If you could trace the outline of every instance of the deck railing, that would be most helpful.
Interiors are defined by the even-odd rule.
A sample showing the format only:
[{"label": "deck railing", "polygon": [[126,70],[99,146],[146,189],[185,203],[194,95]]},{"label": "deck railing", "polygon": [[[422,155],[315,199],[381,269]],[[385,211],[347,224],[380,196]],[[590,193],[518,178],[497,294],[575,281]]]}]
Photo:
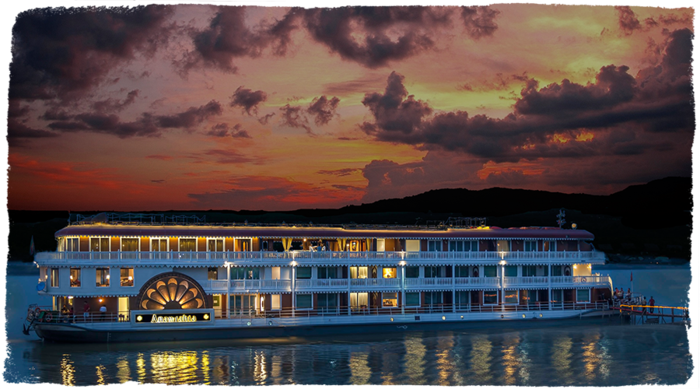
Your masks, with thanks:
[{"label": "deck railing", "polygon": [[[410,316],[425,314],[459,313],[468,314],[475,313],[538,312],[550,310],[550,304],[545,302],[525,304],[496,304],[492,305],[470,304],[437,304],[419,307],[388,307],[346,306],[326,307],[314,309],[301,309],[287,308],[276,310],[232,309],[230,314],[224,310],[216,310],[216,320],[262,318],[314,317],[319,316],[399,316],[403,315]],[[97,312],[79,313],[73,314],[54,311],[47,307],[37,314],[37,323],[44,323],[103,324],[116,323],[130,323],[130,311],[109,312],[105,313]],[[607,310],[611,308],[606,300],[597,302],[583,303],[566,302],[562,303],[551,303],[551,310]]]},{"label": "deck railing", "polygon": [[304,251],[273,252],[269,251],[236,251],[220,252],[198,251],[185,252],[171,251],[154,251],[126,252],[122,251],[106,252],[67,252],[38,252],[35,257],[36,262],[49,263],[113,262],[120,263],[200,263],[220,266],[227,262],[242,266],[261,264],[273,264],[288,266],[294,261],[300,264],[342,264],[362,262],[399,265],[403,261],[409,265],[413,263],[427,263],[444,264],[462,261],[486,262],[496,264],[500,261],[516,261],[520,263],[549,263],[558,261],[571,262],[579,261],[595,263],[604,261],[606,254],[596,251],[522,251],[500,252],[493,251],[449,252],[390,252]]},{"label": "deck railing", "polygon": [[[548,277],[507,277],[503,280],[499,277],[458,277],[454,279],[450,277],[428,278],[406,278],[403,284],[404,289],[409,292],[418,289],[452,289],[453,284],[456,290],[473,287],[477,288],[481,287],[486,289],[519,287],[546,286],[551,285],[557,287],[564,285],[575,287],[603,287],[609,285],[609,276],[592,275],[593,276],[551,277],[551,284]],[[377,289],[398,290],[402,287],[400,278],[368,278],[358,279],[334,278],[332,279],[296,279],[294,285],[295,290],[348,290],[357,290],[370,288]],[[245,290],[255,290],[273,292],[287,292],[292,291],[292,280],[270,280],[253,279],[249,280],[230,280],[229,292]],[[202,284],[208,291],[227,291],[226,280],[208,280]]]}]

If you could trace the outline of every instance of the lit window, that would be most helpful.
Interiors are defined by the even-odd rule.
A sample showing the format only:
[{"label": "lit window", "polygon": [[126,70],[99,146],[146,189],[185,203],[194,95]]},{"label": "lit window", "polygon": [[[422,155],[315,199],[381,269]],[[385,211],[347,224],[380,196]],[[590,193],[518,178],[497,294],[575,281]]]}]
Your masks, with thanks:
[{"label": "lit window", "polygon": [[80,251],[79,244],[79,239],[77,238],[68,238],[65,240],[66,244],[65,251],[71,252],[75,252]]},{"label": "lit window", "polygon": [[383,268],[383,278],[396,278],[397,276],[397,269],[394,267],[390,268]]},{"label": "lit window", "polygon": [[151,251],[158,252],[164,252],[168,251],[168,239],[166,238],[153,238],[155,239],[151,239]]},{"label": "lit window", "polygon": [[133,275],[134,273],[134,269],[132,268],[121,268],[120,271],[120,284],[121,286],[130,287],[134,285],[134,279]]},{"label": "lit window", "polygon": [[96,286],[99,287],[109,287],[110,283],[109,281],[110,277],[109,272],[109,268],[97,268],[96,271]]},{"label": "lit window", "polygon": [[218,268],[216,267],[212,267],[208,268],[208,280],[218,280]]},{"label": "lit window", "polygon": [[179,242],[179,251],[184,252],[190,252],[197,251],[196,248],[196,239],[180,239]]},{"label": "lit window", "polygon": [[350,274],[351,278],[356,279],[364,279],[368,278],[368,268],[366,267],[351,267],[350,270]]},{"label": "lit window", "polygon": [[383,293],[382,300],[382,306],[385,307],[397,307],[398,305],[398,294],[396,293]]},{"label": "lit window", "polygon": [[277,294],[273,295],[271,295],[271,309],[274,310],[280,310],[281,308],[281,295]]},{"label": "lit window", "polygon": [[213,252],[223,252],[224,250],[224,239],[209,239],[208,242],[208,251]]},{"label": "lit window", "polygon": [[81,269],[79,268],[71,268],[70,271],[70,286],[73,287],[80,287],[81,285]]},{"label": "lit window", "polygon": [[311,268],[309,267],[297,267],[296,276],[297,279],[310,279],[311,277]]}]

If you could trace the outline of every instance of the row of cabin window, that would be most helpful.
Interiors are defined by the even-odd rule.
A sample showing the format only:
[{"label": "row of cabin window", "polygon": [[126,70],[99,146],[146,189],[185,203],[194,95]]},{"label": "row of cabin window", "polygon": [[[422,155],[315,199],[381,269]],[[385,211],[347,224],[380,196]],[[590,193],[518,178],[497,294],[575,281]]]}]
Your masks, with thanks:
[{"label": "row of cabin window", "polygon": [[[339,308],[339,293],[328,293],[326,294],[317,294],[317,300],[316,309],[323,310],[334,310]],[[369,306],[369,293],[350,293],[350,307],[365,308]],[[311,294],[296,294],[296,309],[313,309],[313,299]],[[423,292],[425,305],[438,305],[443,304],[443,292]],[[382,307],[398,307],[398,292],[383,292],[382,297]],[[405,292],[405,307],[417,307],[421,305],[421,292]],[[472,303],[470,295],[471,291],[457,291],[455,295],[455,304],[459,306],[467,306]],[[520,292],[516,290],[509,290],[504,293],[504,304],[520,304]],[[483,291],[482,304],[498,304],[498,291]],[[576,289],[576,302],[590,302],[590,291],[587,289]],[[563,303],[563,290],[551,290],[551,303]],[[281,310],[281,295],[271,295],[271,310]],[[243,307],[232,301],[232,309]],[[525,299],[529,301],[530,297],[526,295]]]},{"label": "row of cabin window", "polygon": [[[252,279],[260,279],[260,267],[236,267],[231,269],[231,280]],[[350,279],[367,279],[371,271],[372,278],[378,278],[377,267],[364,267],[350,267]],[[337,267],[317,267],[317,279],[335,279],[342,278],[341,273]],[[474,277],[479,277],[479,266],[455,266],[455,277],[461,278]],[[441,266],[424,266],[424,278],[443,278]],[[312,279],[312,267],[296,267],[296,279]],[[571,276],[571,268],[567,266],[553,266],[552,271],[552,276]],[[522,277],[533,277],[537,275],[537,266],[531,265],[522,265]],[[420,266],[405,266],[406,278],[419,278],[420,272]],[[382,278],[397,278],[398,272],[397,267],[383,267],[382,272]],[[483,277],[498,277],[497,265],[492,266],[483,266]],[[504,277],[518,277],[518,266],[505,266]],[[213,280],[218,279],[218,268],[209,268],[209,274],[208,279]],[[272,267],[272,279],[280,279],[280,267]],[[543,276],[549,276],[548,267],[543,267]]]},{"label": "row of cabin window", "polygon": [[[448,250],[454,252],[479,251],[479,241],[449,241]],[[102,252],[111,251],[109,238],[90,238],[90,251]],[[131,252],[132,251],[139,251],[140,241],[138,238],[121,238],[121,251]],[[179,241],[179,251],[197,251],[197,240],[189,238],[181,238]],[[168,251],[168,238],[151,238],[151,251]],[[211,252],[224,252],[224,239],[207,239],[207,250]],[[78,238],[66,238],[66,251],[80,251]],[[443,251],[443,241],[428,241],[428,251]],[[537,251],[538,241],[524,241],[524,251]],[[543,251],[554,251],[556,245],[555,241],[543,241]],[[508,241],[497,241],[495,249],[498,251],[510,251],[509,247],[505,247]],[[250,250],[249,241],[243,240],[243,251]]]},{"label": "row of cabin window", "polygon": [[[110,268],[95,268],[96,276],[96,287],[110,287]],[[120,286],[129,287],[134,285],[134,268],[120,268]],[[70,268],[70,287],[82,287],[82,280],[81,276],[82,272],[82,268]],[[59,268],[51,268],[50,273],[50,286],[55,288],[59,287]]]}]

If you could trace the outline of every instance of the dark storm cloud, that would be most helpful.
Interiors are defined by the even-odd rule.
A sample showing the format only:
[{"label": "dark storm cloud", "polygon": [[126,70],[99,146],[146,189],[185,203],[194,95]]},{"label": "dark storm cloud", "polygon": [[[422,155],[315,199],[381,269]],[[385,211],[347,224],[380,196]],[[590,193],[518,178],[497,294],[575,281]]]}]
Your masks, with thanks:
[{"label": "dark storm cloud", "polygon": [[181,60],[176,63],[185,75],[190,69],[201,66],[214,68],[234,74],[238,69],[233,62],[234,58],[247,57],[259,57],[266,48],[270,47],[273,53],[277,55],[285,55],[288,47],[291,42],[291,34],[297,28],[296,23],[297,15],[293,12],[287,13],[281,20],[265,21],[251,29],[245,23],[246,7],[237,7],[223,6],[218,8],[207,29],[192,32],[191,36],[194,46],[194,50],[186,54]]},{"label": "dark storm cloud", "polygon": [[336,96],[329,100],[325,95],[322,96],[314,99],[311,103],[307,111],[310,115],[315,116],[315,123],[319,126],[324,125],[331,121],[336,114],[335,110],[337,108],[340,101]]},{"label": "dark storm cloud", "polygon": [[7,135],[9,146],[14,147],[22,147],[27,145],[27,141],[31,139],[44,138],[51,138],[59,136],[59,133],[40,129],[31,128],[15,119],[12,118],[8,120]]},{"label": "dark storm cloud", "polygon": [[620,30],[626,35],[630,35],[636,30],[641,28],[641,25],[637,17],[634,13],[629,6],[614,6],[618,14],[618,22]]},{"label": "dark storm cloud", "polygon": [[218,116],[223,113],[223,109],[220,103],[214,100],[213,100],[205,105],[198,107],[190,107],[187,111],[172,115],[156,116],[155,118],[160,128],[182,128],[190,130],[207,119],[213,116]]},{"label": "dark storm cloud", "polygon": [[251,115],[251,111],[257,115],[258,105],[267,100],[267,94],[261,90],[253,91],[250,89],[246,89],[242,86],[239,86],[231,97],[230,107],[234,107],[237,106],[242,108],[248,115]]},{"label": "dark storm cloud", "polygon": [[10,98],[45,99],[57,98],[63,100],[82,97],[87,91],[105,81],[105,77],[111,69],[133,59],[139,54],[148,56],[153,54],[159,46],[166,43],[170,27],[165,23],[173,11],[173,7],[156,5],[128,8],[36,9],[19,14],[13,27],[13,41],[10,86]]},{"label": "dark storm cloud", "polygon": [[[389,62],[407,58],[433,48],[435,44],[434,30],[451,25],[450,17],[454,8],[400,7],[343,7],[341,8],[320,8],[295,11],[303,15],[304,25],[314,40],[327,46],[331,51],[339,54],[341,58],[359,63],[370,68],[385,66]],[[360,35],[364,38],[355,38]]]},{"label": "dark storm cloud", "polygon": [[521,96],[515,104],[515,111],[520,114],[529,115],[549,115],[553,114],[568,115],[574,112],[593,110],[599,110],[606,107],[610,108],[629,101],[634,97],[636,86],[636,80],[626,72],[630,69],[625,66],[615,67],[613,64],[602,68],[596,76],[596,84],[582,85],[573,83],[566,79],[560,84],[554,84],[538,89],[538,83],[534,80],[530,80],[522,91]]},{"label": "dark storm cloud", "polygon": [[241,124],[235,124],[232,128],[226,123],[219,123],[211,127],[210,131],[207,132],[206,135],[218,137],[225,137],[230,136],[234,138],[251,138],[247,131],[241,129]]},{"label": "dark storm cloud", "polygon": [[309,125],[309,120],[308,116],[314,117],[314,121],[317,126],[327,125],[332,120],[334,116],[337,116],[336,109],[340,103],[340,99],[336,97],[329,99],[324,95],[314,98],[307,108],[300,106],[292,106],[288,104],[281,108],[282,114],[282,124],[296,128],[304,128],[310,136],[314,134]]},{"label": "dark storm cloud", "polygon": [[356,168],[342,168],[344,169],[330,170],[320,170],[316,172],[317,174],[332,175],[340,177],[350,175],[355,172],[360,170],[362,169]]},{"label": "dark storm cloud", "polygon": [[384,94],[376,93],[366,94],[362,102],[365,106],[369,108],[375,118],[375,123],[363,123],[363,130],[368,133],[374,133],[379,129],[387,134],[392,133],[398,133],[406,135],[410,134],[420,126],[424,117],[432,114],[432,109],[424,102],[415,100],[413,95],[408,95],[408,91],[403,84],[404,76],[392,72],[388,78],[387,85]]},{"label": "dark storm cloud", "polygon": [[139,90],[133,90],[128,93],[126,98],[122,101],[117,100],[110,98],[93,103],[92,107],[95,111],[105,113],[120,112],[133,103],[139,94]]},{"label": "dark storm cloud", "polygon": [[91,112],[74,115],[69,115],[64,112],[47,111],[40,118],[47,120],[57,120],[50,123],[46,127],[63,132],[70,132],[83,131],[115,135],[120,138],[143,137],[159,137],[165,129],[174,128],[181,128],[191,132],[198,125],[213,116],[220,115],[223,111],[221,104],[213,100],[207,104],[199,107],[192,107],[183,112],[172,115],[155,115],[148,113],[144,113],[136,120],[129,122],[123,122],[118,115],[99,112]]},{"label": "dark storm cloud", "polygon": [[260,124],[266,125],[271,118],[275,115],[275,113],[265,114],[264,116],[257,119]]},{"label": "dark storm cloud", "polygon": [[496,16],[500,13],[499,11],[486,6],[472,6],[462,8],[461,16],[467,31],[468,35],[474,39],[477,39],[488,36],[492,36],[498,28],[498,26],[495,21]]},{"label": "dark storm cloud", "polygon": [[308,123],[308,120],[304,114],[302,106],[290,106],[290,104],[286,104],[285,106],[280,108],[280,110],[282,113],[282,124],[290,127],[297,128],[304,128],[308,134],[312,135],[313,133]]},{"label": "dark storm cloud", "polygon": [[[694,119],[689,73],[691,45],[691,32],[686,29],[670,33],[659,66],[641,70],[636,78],[630,75],[626,66],[605,66],[597,74],[595,83],[580,85],[566,80],[539,89],[536,79],[529,80],[514,104],[514,112],[501,119],[459,111],[432,113],[432,108],[426,103],[411,96],[403,85],[404,77],[394,72],[388,77],[385,93],[366,93],[363,103],[373,115],[375,121],[362,123],[359,128],[379,140],[416,145],[425,149],[439,148],[444,150],[464,152],[471,155],[496,161],[517,161],[522,158],[573,158],[594,155],[631,155],[659,149],[654,145],[663,144],[662,150],[670,150],[668,139],[656,137],[624,144],[612,137],[601,135],[606,131],[619,131],[625,128],[646,132],[650,138],[655,133],[678,134],[676,147],[685,147],[683,139],[692,138]],[[586,141],[574,142],[577,136],[587,136]]]}]

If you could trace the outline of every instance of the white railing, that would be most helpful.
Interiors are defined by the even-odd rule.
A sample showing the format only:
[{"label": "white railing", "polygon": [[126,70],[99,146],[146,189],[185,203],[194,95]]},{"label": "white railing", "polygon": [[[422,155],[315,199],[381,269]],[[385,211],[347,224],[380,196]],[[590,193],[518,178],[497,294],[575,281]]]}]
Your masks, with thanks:
[{"label": "white railing", "polygon": [[306,264],[340,264],[349,263],[387,264],[398,265],[403,260],[407,265],[418,264],[468,262],[491,263],[496,264],[503,259],[511,263],[521,263],[525,264],[533,262],[551,263],[559,261],[572,262],[604,263],[605,254],[597,251],[555,251],[539,252],[523,251],[503,252],[487,251],[465,252],[342,252],[332,251],[299,251],[277,252],[262,251],[250,252],[179,252],[175,251],[161,252],[117,252],[42,252],[36,254],[35,259],[39,264],[65,263],[78,264],[85,262],[128,263],[162,263],[166,264],[195,263],[220,266],[227,262],[242,266],[255,264],[288,265],[294,260]]}]

